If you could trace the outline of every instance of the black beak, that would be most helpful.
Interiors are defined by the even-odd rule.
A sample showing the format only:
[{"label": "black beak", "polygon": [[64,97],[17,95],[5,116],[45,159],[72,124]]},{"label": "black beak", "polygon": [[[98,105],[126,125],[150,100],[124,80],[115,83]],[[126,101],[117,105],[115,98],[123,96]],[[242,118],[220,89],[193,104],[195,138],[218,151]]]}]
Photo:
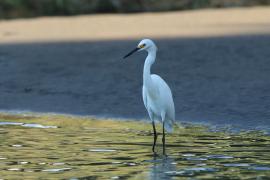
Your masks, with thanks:
[{"label": "black beak", "polygon": [[123,59],[124,59],[128,57],[139,50],[141,48],[136,47],[136,48],[123,57]]}]

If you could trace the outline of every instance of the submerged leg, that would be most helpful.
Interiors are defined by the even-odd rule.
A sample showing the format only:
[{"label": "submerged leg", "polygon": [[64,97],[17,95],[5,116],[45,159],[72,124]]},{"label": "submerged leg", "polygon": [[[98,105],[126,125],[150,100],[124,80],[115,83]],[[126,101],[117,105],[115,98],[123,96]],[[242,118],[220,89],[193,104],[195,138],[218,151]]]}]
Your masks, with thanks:
[{"label": "submerged leg", "polygon": [[154,139],[152,147],[152,151],[155,155],[156,154],[155,149],[156,142],[157,138],[156,128],[155,127],[154,116],[152,112],[150,112],[152,111],[148,109],[148,113],[150,118],[152,122],[153,127]]},{"label": "submerged leg", "polygon": [[161,114],[162,121],[163,131],[162,143],[163,141],[163,155],[166,155],[166,150],[164,149],[166,149],[165,145],[166,147],[165,140],[165,122],[166,118],[165,120],[166,114],[167,113],[163,112]]},{"label": "submerged leg", "polygon": [[152,148],[152,152],[155,153],[155,148],[157,137],[156,128],[155,127],[155,123],[156,122],[152,121],[153,131],[154,135],[154,139]]},{"label": "submerged leg", "polygon": [[164,129],[165,123],[163,120],[163,135],[162,139],[163,145],[163,155],[166,155],[165,148],[165,130]]}]

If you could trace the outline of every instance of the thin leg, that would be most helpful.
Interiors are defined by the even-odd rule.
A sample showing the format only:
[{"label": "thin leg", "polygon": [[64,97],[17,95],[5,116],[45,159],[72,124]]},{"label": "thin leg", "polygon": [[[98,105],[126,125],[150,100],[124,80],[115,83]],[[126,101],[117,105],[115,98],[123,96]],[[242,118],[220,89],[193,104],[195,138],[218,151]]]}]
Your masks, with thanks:
[{"label": "thin leg", "polygon": [[154,121],[152,121],[153,129],[154,136],[154,140],[152,148],[152,152],[155,153],[155,144],[156,146],[157,135]]},{"label": "thin leg", "polygon": [[164,131],[165,127],[164,129],[165,123],[163,120],[163,135],[162,139],[163,145],[163,155],[166,155],[165,148],[165,129]]}]

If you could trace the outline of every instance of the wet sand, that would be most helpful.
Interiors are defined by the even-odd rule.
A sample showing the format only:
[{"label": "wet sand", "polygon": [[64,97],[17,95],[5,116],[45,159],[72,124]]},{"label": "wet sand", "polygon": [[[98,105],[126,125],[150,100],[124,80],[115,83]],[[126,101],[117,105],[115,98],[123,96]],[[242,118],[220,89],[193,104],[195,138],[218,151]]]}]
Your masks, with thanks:
[{"label": "wet sand", "polygon": [[153,72],[161,75],[171,87],[175,100],[177,120],[192,122],[207,123],[218,126],[232,125],[239,128],[258,129],[264,129],[269,130],[270,122],[270,90],[269,77],[270,37],[269,8],[257,8],[189,11],[168,13],[123,15],[108,15],[47,18],[39,18],[24,20],[0,21],[0,90],[1,94],[0,105],[0,110],[47,112],[127,118],[146,118],[147,114],[143,106],[141,98],[142,73],[144,53],[138,53],[126,61],[122,61],[122,56],[136,45],[139,39],[143,37],[149,37],[155,40],[159,48],[157,63],[153,67]]}]

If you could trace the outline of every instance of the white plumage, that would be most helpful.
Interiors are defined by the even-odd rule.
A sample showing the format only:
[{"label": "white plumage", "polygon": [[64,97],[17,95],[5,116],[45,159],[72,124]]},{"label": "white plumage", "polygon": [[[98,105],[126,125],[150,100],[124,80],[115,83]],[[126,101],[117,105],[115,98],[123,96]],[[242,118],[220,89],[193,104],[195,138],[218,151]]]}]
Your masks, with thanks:
[{"label": "white plumage", "polygon": [[156,92],[154,91],[151,92],[150,88],[146,85],[143,85],[143,92],[142,90],[144,104],[146,109],[147,109],[149,116],[151,120],[157,122],[157,121],[161,122],[165,121],[165,128],[167,132],[172,133],[173,129],[173,125],[175,120],[175,113],[174,104],[171,91],[169,87],[163,79],[159,76],[155,74],[152,74],[151,77],[153,83],[153,87],[157,89]]},{"label": "white plumage", "polygon": [[144,50],[148,52],[148,54],[145,60],[143,74],[143,89],[142,87],[143,100],[145,107],[147,110],[150,118],[152,122],[154,134],[154,141],[152,151],[155,152],[155,146],[157,137],[155,125],[155,122],[160,121],[163,125],[163,139],[162,137],[163,145],[163,154],[165,154],[165,135],[164,128],[168,132],[172,132],[175,119],[175,112],[174,103],[171,91],[169,87],[165,81],[159,76],[155,74],[151,74],[151,67],[154,62],[156,58],[157,48],[155,44],[151,39],[145,39],[140,42],[136,48],[124,57],[125,58],[129,56],[135,52],[138,51]]}]

